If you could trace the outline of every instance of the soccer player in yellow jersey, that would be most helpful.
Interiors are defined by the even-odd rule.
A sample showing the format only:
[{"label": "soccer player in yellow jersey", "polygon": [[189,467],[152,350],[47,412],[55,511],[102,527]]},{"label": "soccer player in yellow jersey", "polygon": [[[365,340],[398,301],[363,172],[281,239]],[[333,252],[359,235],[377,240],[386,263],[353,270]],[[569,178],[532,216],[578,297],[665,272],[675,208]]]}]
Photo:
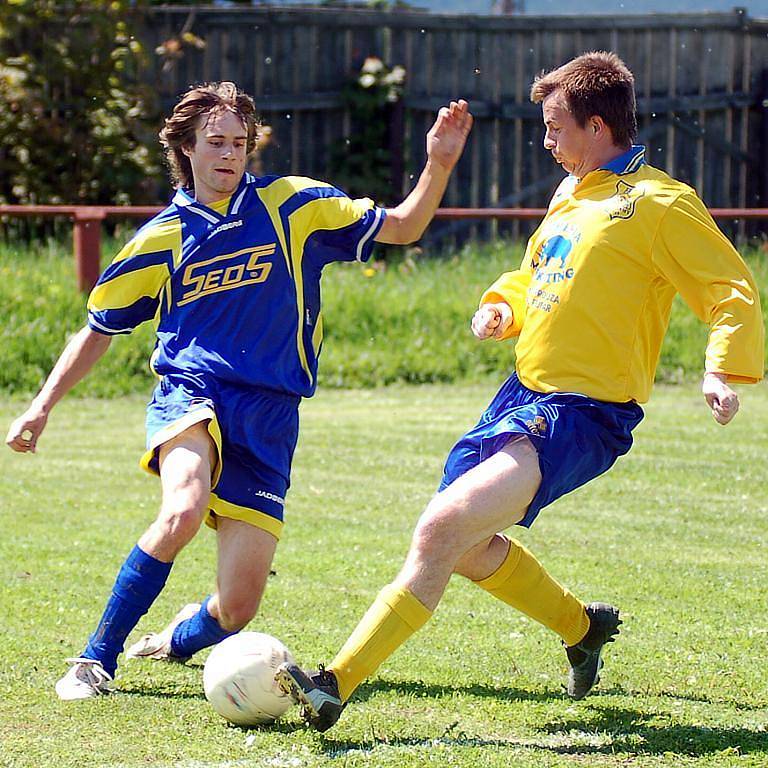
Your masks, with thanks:
[{"label": "soccer player in yellow jersey", "polygon": [[149,364],[160,379],[147,410],[147,449],[141,465],[161,478],[161,510],[123,563],[102,616],[85,647],[55,688],[64,701],[91,698],[109,691],[126,638],[162,590],[175,559],[204,522],[216,529],[218,545],[217,590],[203,601],[186,606],[162,632],[148,634],[128,649],[127,656],[180,661],[242,629],[257,611],[283,524],[283,509],[298,432],[298,403],[315,392],[322,337],[320,282],[323,267],[334,261],[368,260],[374,241],[397,244],[418,240],[432,217],[471,129],[472,117],[464,100],[442,108],[426,140],[427,162],[413,191],[397,206],[385,211],[369,199],[353,200],[328,183],[298,176],[254,176],[246,171],[246,159],[255,146],[258,127],[253,100],[229,82],[192,87],[178,102],[160,134],[178,191],[169,205],[137,232],[103,273],[88,300],[88,324],[71,339],[30,408],[11,425],[5,441],[15,452],[33,452],[53,407],[105,353],[114,336],[131,332],[140,322],[154,321],[158,339]]},{"label": "soccer player in yellow jersey", "polygon": [[631,144],[637,132],[633,75],[613,53],[587,53],[534,80],[531,101],[542,104],[546,147],[568,174],[553,196],[545,218],[530,239],[520,269],[502,275],[483,295],[471,327],[478,339],[518,337],[515,368],[477,424],[451,449],[440,489],[418,521],[404,566],[392,584],[385,587],[329,667],[308,673],[295,665],[284,665],[277,675],[281,685],[303,706],[306,720],[321,732],[334,725],[355,688],[431,617],[453,572],[469,578],[481,588],[553,630],[563,639],[569,664],[568,694],[579,700],[598,682],[603,645],[613,640],[621,624],[618,609],[603,603],[584,604],[550,576],[526,547],[500,532],[515,524],[529,527],[544,506],[606,471],[632,444],[631,432],[644,415],[639,404],[648,400],[673,299],[678,291],[697,316],[710,325],[702,390],[716,422],[725,425],[736,415],[740,402],[730,383],[754,383],[763,377],[763,329],[757,289],[746,264],[718,229],[693,189],[645,163],[643,147]]}]

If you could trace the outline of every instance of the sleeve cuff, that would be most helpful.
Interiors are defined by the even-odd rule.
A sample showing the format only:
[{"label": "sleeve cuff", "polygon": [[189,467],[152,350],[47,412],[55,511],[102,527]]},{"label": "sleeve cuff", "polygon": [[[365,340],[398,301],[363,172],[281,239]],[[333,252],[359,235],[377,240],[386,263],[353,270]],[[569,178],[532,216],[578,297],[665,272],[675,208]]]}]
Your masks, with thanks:
[{"label": "sleeve cuff", "polygon": [[373,250],[375,237],[380,230],[386,217],[386,212],[383,208],[375,207],[373,209],[374,215],[372,223],[362,236],[358,244],[356,251],[356,260],[360,262],[366,262],[370,257]]},{"label": "sleeve cuff", "polygon": [[492,289],[488,289],[482,296],[480,302],[480,306],[489,303],[498,303],[502,302],[507,304],[511,307],[513,315],[513,322],[501,336],[497,337],[497,340],[505,340],[519,336],[523,325],[524,310],[520,311],[508,298]]},{"label": "sleeve cuff", "polygon": [[129,334],[132,329],[122,330],[111,328],[101,323],[89,312],[87,320],[87,323],[90,329],[100,334],[108,336],[121,335]]}]

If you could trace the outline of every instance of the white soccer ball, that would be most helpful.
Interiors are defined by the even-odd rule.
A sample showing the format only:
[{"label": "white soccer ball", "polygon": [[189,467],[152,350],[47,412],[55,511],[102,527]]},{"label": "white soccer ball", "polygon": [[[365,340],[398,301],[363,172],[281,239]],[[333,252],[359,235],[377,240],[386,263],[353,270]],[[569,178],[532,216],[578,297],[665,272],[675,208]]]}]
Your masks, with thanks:
[{"label": "white soccer ball", "polygon": [[242,632],[225,639],[212,650],[205,664],[203,678],[205,695],[215,711],[228,721],[240,725],[253,725],[271,722],[280,717],[292,705],[292,699],[279,688],[274,679],[278,666],[285,662],[294,662],[291,653],[279,640],[267,634],[254,632]]}]

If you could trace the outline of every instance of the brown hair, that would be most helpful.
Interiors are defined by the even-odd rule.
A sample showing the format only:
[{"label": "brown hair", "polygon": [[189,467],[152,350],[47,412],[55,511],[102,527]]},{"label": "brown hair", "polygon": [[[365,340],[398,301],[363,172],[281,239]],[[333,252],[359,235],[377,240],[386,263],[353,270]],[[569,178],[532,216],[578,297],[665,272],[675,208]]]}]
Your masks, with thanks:
[{"label": "brown hair", "polygon": [[634,89],[634,77],[622,60],[612,52],[594,51],[586,53],[547,73],[543,73],[536,77],[531,87],[530,98],[532,102],[539,103],[556,91],[561,91],[566,99],[571,113],[582,129],[591,116],[600,116],[611,130],[614,142],[618,146],[627,146],[635,139],[637,132],[636,103]]},{"label": "brown hair", "polygon": [[192,189],[193,185],[193,178],[190,160],[182,151],[182,147],[189,148],[195,145],[195,131],[199,126],[201,117],[221,113],[228,110],[233,112],[242,122],[247,132],[246,151],[249,155],[256,146],[258,122],[254,101],[251,97],[238,89],[235,83],[224,81],[192,86],[177,103],[159,134],[174,185]]}]

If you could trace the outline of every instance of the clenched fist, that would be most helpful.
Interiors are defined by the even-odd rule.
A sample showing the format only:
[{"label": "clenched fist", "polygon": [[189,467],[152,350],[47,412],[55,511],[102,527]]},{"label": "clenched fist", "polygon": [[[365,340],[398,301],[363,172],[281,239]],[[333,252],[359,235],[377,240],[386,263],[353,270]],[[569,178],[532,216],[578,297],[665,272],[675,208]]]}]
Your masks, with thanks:
[{"label": "clenched fist", "polygon": [[473,334],[479,339],[495,338],[500,339],[512,324],[513,320],[512,308],[505,302],[483,304],[472,317],[471,326]]},{"label": "clenched fist", "polygon": [[740,405],[738,395],[727,385],[725,374],[713,373],[705,373],[702,385],[702,392],[715,420],[722,425],[728,424],[738,412]]}]

